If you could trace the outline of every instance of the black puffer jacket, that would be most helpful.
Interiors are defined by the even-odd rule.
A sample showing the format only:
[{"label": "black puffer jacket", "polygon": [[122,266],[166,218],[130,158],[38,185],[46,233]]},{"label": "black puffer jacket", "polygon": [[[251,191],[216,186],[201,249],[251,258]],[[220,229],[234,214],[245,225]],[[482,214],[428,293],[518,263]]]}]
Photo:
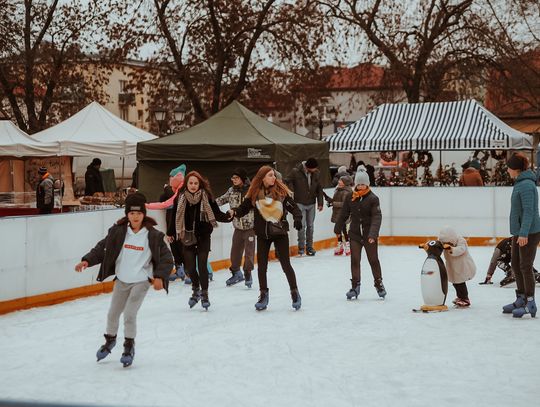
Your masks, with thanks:
[{"label": "black puffer jacket", "polygon": [[352,194],[349,194],[346,198],[335,225],[334,231],[337,235],[341,232],[345,223],[350,215],[351,221],[349,232],[350,239],[357,241],[363,242],[370,238],[378,239],[382,220],[382,216],[379,203],[379,199],[371,190],[368,194],[352,202]]},{"label": "black puffer jacket", "polygon": [[308,186],[308,177],[303,163],[301,163],[293,169],[285,181],[294,194],[294,202],[305,205],[309,205],[317,203],[318,207],[323,205],[323,193],[320,181],[320,171],[318,170],[310,174],[311,181]]},{"label": "black puffer jacket", "polygon": [[98,168],[94,167],[93,165],[89,165],[85,174],[85,196],[93,196],[94,193],[99,192],[104,192],[103,180],[100,172]]},{"label": "black puffer jacket", "polygon": [[[97,243],[95,247],[88,253],[82,257],[82,261],[87,261],[90,267],[101,263],[100,269],[98,274],[97,281],[103,281],[108,277],[116,274],[116,261],[121,251],[126,236],[128,224],[127,218],[123,218],[110,228],[106,237]],[[164,240],[164,234],[153,227],[156,223],[148,219],[143,224],[149,231],[148,237],[150,250],[152,254],[153,274],[155,278],[161,278],[165,289],[168,293],[168,288],[169,276],[174,266],[174,261],[171,253]]]}]

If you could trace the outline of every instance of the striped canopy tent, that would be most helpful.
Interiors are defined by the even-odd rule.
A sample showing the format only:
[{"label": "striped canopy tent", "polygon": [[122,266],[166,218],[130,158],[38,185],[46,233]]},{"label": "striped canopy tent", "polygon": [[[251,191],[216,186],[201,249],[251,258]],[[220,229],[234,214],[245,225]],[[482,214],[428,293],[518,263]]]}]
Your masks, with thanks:
[{"label": "striped canopy tent", "polygon": [[331,152],[392,151],[458,150],[515,149],[533,149],[531,136],[511,128],[474,100],[453,102],[405,104],[383,104],[361,119],[327,138]]}]

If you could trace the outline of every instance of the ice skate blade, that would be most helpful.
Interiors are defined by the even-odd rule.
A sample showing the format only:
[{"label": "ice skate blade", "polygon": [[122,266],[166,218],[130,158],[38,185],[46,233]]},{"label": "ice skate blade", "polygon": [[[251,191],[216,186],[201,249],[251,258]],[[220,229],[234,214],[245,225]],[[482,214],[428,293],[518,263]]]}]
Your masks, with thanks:
[{"label": "ice skate blade", "polygon": [[421,312],[425,313],[436,312],[443,312],[448,311],[448,307],[446,305],[430,306],[426,305],[422,305],[419,309],[414,309],[411,311],[416,312]]}]

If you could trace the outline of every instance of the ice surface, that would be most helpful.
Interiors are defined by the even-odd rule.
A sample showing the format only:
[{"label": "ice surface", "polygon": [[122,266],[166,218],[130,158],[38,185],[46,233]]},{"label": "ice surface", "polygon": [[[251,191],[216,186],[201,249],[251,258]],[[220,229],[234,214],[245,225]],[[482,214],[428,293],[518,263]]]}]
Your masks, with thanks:
[{"label": "ice surface", "polygon": [[[493,248],[472,246],[471,251],[478,267],[476,278],[468,284],[472,307],[435,314],[416,314],[410,310],[421,305],[420,272],[425,253],[414,247],[382,246],[380,251],[384,280],[388,293],[385,302],[378,299],[369,267],[364,258],[361,294],[358,301],[346,301],[345,294],[350,284],[349,257],[334,257],[331,250],[318,252],[316,256],[292,259],[304,305],[300,311],[293,311],[286,280],[277,262],[271,262],[269,273],[270,303],[267,311],[256,312],[253,306],[258,296],[256,273],[253,290],[242,284],[225,288],[228,271],[216,272],[210,287],[211,309],[206,313],[199,305],[190,310],[187,303],[191,288],[175,281],[168,296],[161,292],[150,291],[139,313],[135,360],[132,367],[124,369],[120,363],[122,338],[107,359],[96,364],[95,353],[101,344],[110,294],[0,316],[0,399],[33,400],[116,406],[361,406],[487,406],[538,405],[540,397],[540,318],[518,320],[501,313],[501,306],[514,300],[514,289],[497,286],[504,273],[496,271],[494,286],[481,286]],[[456,296],[450,286],[447,304]]]}]

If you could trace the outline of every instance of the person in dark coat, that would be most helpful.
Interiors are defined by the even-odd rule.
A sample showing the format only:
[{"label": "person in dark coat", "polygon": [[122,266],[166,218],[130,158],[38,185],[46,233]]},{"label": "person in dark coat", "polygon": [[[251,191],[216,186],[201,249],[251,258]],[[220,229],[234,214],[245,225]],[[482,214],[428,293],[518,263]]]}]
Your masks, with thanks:
[{"label": "person in dark coat", "polygon": [[211,235],[214,228],[218,226],[217,222],[230,222],[229,214],[222,212],[213,198],[208,180],[196,171],[191,171],[186,175],[184,184],[178,193],[176,206],[175,225],[176,239],[182,242],[185,272],[191,278],[193,294],[187,302],[191,309],[200,299],[202,307],[206,309],[210,306],[208,291],[209,280],[208,258],[211,247]]},{"label": "person in dark coat", "polygon": [[535,299],[535,280],[533,270],[533,265],[537,251],[537,247],[540,242],[540,224],[538,192],[536,185],[536,177],[533,171],[529,169],[528,158],[521,153],[515,153],[507,160],[508,173],[515,181],[511,195],[510,230],[512,236],[511,257],[511,265],[515,275],[517,288],[516,293],[516,301],[503,307],[503,313],[512,313],[513,317],[520,318],[527,314],[535,317],[537,310]]},{"label": "person in dark coat", "polygon": [[294,200],[302,214],[303,220],[303,226],[298,235],[298,252],[300,256],[306,254],[313,257],[316,253],[313,247],[313,243],[314,223],[316,211],[316,205],[318,211],[322,211],[323,207],[323,192],[320,180],[320,172],[318,168],[318,161],[314,158],[310,158],[296,166],[285,180],[286,184],[293,191]]},{"label": "person in dark coat", "polygon": [[[352,192],[351,186],[354,180],[348,175],[344,175],[340,179],[337,187],[332,198],[325,195],[328,204],[332,206],[332,213],[331,222],[335,224],[339,217],[340,212],[344,202]],[[343,227],[341,232],[336,235],[337,239],[337,246],[334,251],[334,255],[341,255],[344,253],[348,256],[351,254],[349,236],[347,228],[349,222],[346,222]]]},{"label": "person in dark coat", "polygon": [[340,179],[344,176],[350,175],[347,170],[348,169],[344,166],[340,166],[337,171],[331,182],[332,187],[336,187],[337,186]]},{"label": "person in dark coat", "polygon": [[257,257],[258,277],[260,289],[260,295],[255,307],[258,311],[266,309],[269,301],[269,291],[267,283],[267,271],[269,251],[272,243],[274,243],[282,269],[288,280],[292,301],[292,307],[298,310],[301,306],[301,299],[298,289],[294,270],[290,262],[289,251],[288,223],[286,219],[287,212],[291,212],[293,216],[295,229],[300,230],[302,226],[302,215],[296,204],[291,197],[291,192],[283,182],[277,179],[273,168],[269,166],[261,166],[251,183],[250,187],[242,204],[238,208],[229,210],[230,215],[240,219],[253,210],[254,214],[254,227],[257,238],[257,248],[256,253]]},{"label": "person in dark coat", "polygon": [[334,233],[340,233],[348,219],[351,219],[349,234],[351,250],[351,261],[352,287],[346,294],[347,299],[357,298],[360,292],[361,276],[360,270],[361,250],[365,249],[374,279],[374,285],[380,297],[384,298],[386,291],[383,284],[381,267],[378,255],[378,238],[382,220],[382,216],[379,203],[379,199],[369,188],[370,179],[366,171],[359,169],[355,176],[353,192],[346,197],[334,228]]},{"label": "person in dark coat", "polygon": [[39,182],[36,189],[36,206],[39,211],[39,214],[49,214],[53,212],[54,206],[54,179],[48,171],[46,167],[40,167],[38,171],[40,178]]},{"label": "person in dark coat", "polygon": [[100,172],[101,162],[100,158],[94,158],[91,163],[87,168],[85,175],[85,196],[93,196],[97,192],[103,193],[104,189],[102,177]]},{"label": "person in dark coat", "polygon": [[137,313],[151,285],[155,290],[168,289],[168,277],[174,270],[174,263],[172,255],[164,240],[164,234],[154,228],[156,221],[146,215],[146,197],[138,192],[127,196],[125,203],[125,212],[126,216],[117,221],[109,230],[106,237],[98,243],[89,253],[85,254],[75,268],[76,272],[82,272],[86,268],[101,264],[97,278],[100,282],[111,276],[115,276],[114,285],[110,308],[108,313],[105,337],[105,344],[96,352],[98,361],[109,355],[116,343],[120,314],[124,314],[124,351],[120,360],[124,367],[131,365],[134,355],[134,349],[137,323]]}]

